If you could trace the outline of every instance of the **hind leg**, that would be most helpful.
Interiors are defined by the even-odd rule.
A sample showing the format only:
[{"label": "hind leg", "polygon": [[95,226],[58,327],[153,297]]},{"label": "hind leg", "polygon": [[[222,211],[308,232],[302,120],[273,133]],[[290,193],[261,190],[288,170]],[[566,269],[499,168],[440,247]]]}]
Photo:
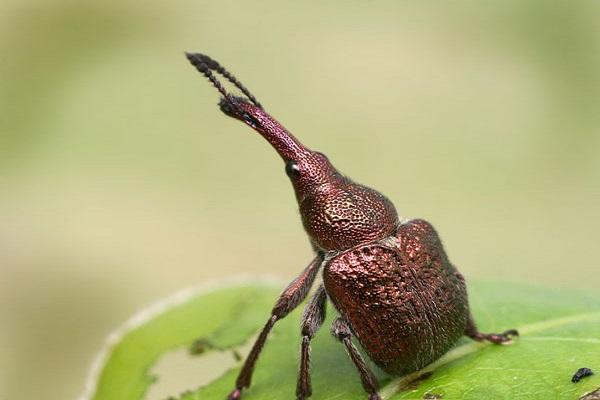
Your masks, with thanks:
[{"label": "hind leg", "polygon": [[465,331],[465,335],[477,341],[488,341],[497,344],[503,344],[511,341],[513,337],[520,335],[517,330],[513,329],[507,330],[501,333],[485,333],[479,332],[473,318],[471,314],[467,322]]}]

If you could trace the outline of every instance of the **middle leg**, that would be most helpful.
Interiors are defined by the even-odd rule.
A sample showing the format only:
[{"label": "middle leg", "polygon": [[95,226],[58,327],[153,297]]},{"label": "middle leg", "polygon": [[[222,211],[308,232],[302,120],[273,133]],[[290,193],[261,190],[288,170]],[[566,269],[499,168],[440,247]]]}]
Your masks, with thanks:
[{"label": "middle leg", "polygon": [[321,326],[325,318],[326,302],[327,296],[323,285],[321,284],[313,295],[310,301],[305,308],[302,317],[302,331],[301,358],[296,392],[297,400],[304,400],[312,395],[312,391],[310,377],[310,341],[314,336],[316,332]]}]

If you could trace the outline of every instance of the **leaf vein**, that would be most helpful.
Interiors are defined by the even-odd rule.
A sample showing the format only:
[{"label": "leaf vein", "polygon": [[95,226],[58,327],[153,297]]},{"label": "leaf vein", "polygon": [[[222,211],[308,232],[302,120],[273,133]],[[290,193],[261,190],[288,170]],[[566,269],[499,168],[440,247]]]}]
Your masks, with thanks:
[{"label": "leaf vein", "polygon": [[[489,343],[484,343],[474,342],[457,347],[445,354],[442,358],[418,371],[392,380],[386,386],[381,389],[380,394],[383,400],[387,400],[393,395],[398,393],[410,382],[414,380],[423,373],[432,372],[439,367],[450,363],[480,350],[490,345]],[[582,313],[564,317],[560,317],[524,325],[518,329],[522,336],[527,335],[562,326],[585,321],[590,321],[600,319],[600,312]]]}]

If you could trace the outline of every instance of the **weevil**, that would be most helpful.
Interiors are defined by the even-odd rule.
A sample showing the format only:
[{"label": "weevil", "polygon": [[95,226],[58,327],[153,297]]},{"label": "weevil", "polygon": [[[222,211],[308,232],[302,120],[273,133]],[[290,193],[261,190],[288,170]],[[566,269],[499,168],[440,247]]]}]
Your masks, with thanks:
[{"label": "weevil", "polygon": [[[304,400],[312,395],[310,373],[310,341],[323,323],[328,299],[340,315],[332,323],[331,334],[342,344],[356,368],[369,400],[379,400],[377,378],[354,343],[353,337],[373,362],[389,374],[402,375],[419,370],[442,356],[464,335],[478,341],[488,341],[498,344],[507,343],[519,333],[512,328],[500,334],[479,332],[469,309],[465,280],[448,258],[436,231],[430,223],[421,219],[401,220],[390,200],[375,190],[354,182],[339,172],[324,154],[307,148],[268,113],[242,83],[212,58],[198,53],[186,53],[187,58],[197,70],[206,76],[222,95],[219,105],[222,112],[245,123],[265,138],[283,159],[286,172],[294,189],[302,221],[316,255],[304,270],[281,293],[242,367],[228,400],[240,400],[243,389],[249,387],[257,360],[274,325],[298,306],[306,298],[320,270],[323,279],[305,306],[300,326],[301,343],[296,395],[297,400]],[[217,73],[225,78],[246,96],[242,98],[229,93],[217,78]]]}]

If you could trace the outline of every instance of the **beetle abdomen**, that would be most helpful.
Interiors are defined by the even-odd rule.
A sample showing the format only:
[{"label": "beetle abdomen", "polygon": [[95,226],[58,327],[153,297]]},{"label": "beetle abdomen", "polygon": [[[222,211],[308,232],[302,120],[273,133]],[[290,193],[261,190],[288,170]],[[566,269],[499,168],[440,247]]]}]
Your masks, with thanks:
[{"label": "beetle abdomen", "polygon": [[468,315],[468,306],[465,285],[456,269],[449,263],[437,234],[430,224],[421,220],[414,220],[400,226],[396,239],[387,242],[358,246],[336,256],[327,263],[324,270],[324,283],[329,296],[336,307],[348,320],[358,340],[373,361],[389,373],[404,374],[417,370],[441,357],[463,335]]}]

